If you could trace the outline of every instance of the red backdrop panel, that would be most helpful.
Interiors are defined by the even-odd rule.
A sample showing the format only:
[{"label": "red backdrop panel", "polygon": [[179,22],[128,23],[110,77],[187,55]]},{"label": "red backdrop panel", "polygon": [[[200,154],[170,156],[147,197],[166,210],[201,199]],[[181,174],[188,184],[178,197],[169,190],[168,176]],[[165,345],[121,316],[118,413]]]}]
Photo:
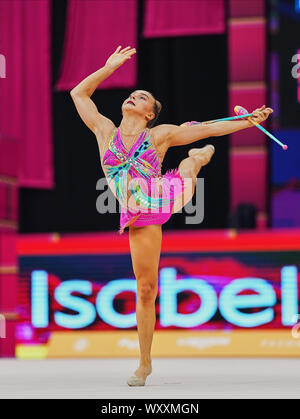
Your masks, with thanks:
[{"label": "red backdrop panel", "polygon": [[10,153],[14,146],[13,142],[18,141],[20,149],[19,172],[19,178],[21,186],[32,187],[49,188],[53,187],[52,134],[51,83],[51,45],[50,41],[51,33],[51,0],[40,1],[32,0],[0,0],[0,42],[1,54],[5,57],[6,67],[6,77],[0,80],[0,136],[9,138],[4,143],[0,143],[0,156],[1,174],[13,175],[17,166],[16,152]]},{"label": "red backdrop panel", "polygon": [[[120,45],[124,48],[128,46],[137,47],[137,0],[103,0],[99,1],[89,0],[82,1],[74,0],[69,0],[68,3],[66,31],[61,71],[59,80],[56,86],[57,90],[70,90],[74,87],[86,77],[100,68],[104,66],[107,59],[117,48]],[[137,59],[129,60],[126,65],[120,68],[110,77],[101,83],[98,88],[131,88],[135,86],[137,81]]]}]

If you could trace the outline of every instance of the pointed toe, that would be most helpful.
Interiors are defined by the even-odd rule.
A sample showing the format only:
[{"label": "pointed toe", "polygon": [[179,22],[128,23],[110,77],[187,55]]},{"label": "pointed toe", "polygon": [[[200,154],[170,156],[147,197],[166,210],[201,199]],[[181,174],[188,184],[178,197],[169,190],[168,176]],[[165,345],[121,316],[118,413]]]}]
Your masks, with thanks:
[{"label": "pointed toe", "polygon": [[130,386],[144,386],[146,380],[141,379],[143,378],[137,377],[136,375],[132,375],[134,376],[129,377],[127,381],[127,384]]}]

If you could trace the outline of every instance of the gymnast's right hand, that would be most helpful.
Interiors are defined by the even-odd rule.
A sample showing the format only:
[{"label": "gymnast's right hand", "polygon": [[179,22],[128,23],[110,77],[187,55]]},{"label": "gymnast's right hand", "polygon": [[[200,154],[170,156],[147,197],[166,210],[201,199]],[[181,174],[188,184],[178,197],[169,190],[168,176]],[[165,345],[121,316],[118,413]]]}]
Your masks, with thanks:
[{"label": "gymnast's right hand", "polygon": [[134,48],[130,49],[130,46],[125,48],[121,50],[121,46],[118,46],[118,47],[114,53],[110,56],[106,62],[105,66],[114,69],[114,70],[118,68],[122,65],[124,64],[124,62],[131,58],[132,55],[136,53],[136,49]]}]

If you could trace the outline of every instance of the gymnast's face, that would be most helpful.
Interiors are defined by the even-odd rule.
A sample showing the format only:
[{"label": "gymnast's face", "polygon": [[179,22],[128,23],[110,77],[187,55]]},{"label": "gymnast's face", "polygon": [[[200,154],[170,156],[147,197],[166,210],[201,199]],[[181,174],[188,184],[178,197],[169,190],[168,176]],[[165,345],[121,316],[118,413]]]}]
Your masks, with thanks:
[{"label": "gymnast's face", "polygon": [[[155,100],[152,95],[148,92],[143,90],[137,90],[132,93],[129,96],[122,104],[122,111],[123,115],[128,114],[137,114],[145,118],[147,117],[147,122],[154,118],[155,115],[153,109]],[[133,101],[131,102],[128,101]]]}]

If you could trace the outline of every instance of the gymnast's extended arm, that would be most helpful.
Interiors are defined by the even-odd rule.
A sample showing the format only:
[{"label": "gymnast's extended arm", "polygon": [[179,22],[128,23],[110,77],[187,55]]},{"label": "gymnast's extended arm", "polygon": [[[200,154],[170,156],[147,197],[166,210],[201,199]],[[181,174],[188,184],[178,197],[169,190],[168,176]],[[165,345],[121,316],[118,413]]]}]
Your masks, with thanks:
[{"label": "gymnast's extended arm", "polygon": [[99,130],[104,129],[108,125],[113,125],[111,120],[100,113],[99,112],[95,104],[92,100],[91,97],[98,85],[112,74],[114,70],[107,66],[105,66],[88,76],[70,91],[70,94],[73,100],[75,106],[79,115],[88,128],[95,134]]},{"label": "gymnast's extended arm", "polygon": [[[192,121],[181,124],[180,126],[168,124],[161,125],[165,130],[169,147],[189,144],[202,139],[226,135],[247,128],[254,127],[249,120],[233,120],[231,121],[221,121],[217,122],[211,121],[202,122]],[[274,111],[270,108],[266,108],[264,106],[253,111],[251,119],[257,123],[260,123],[268,118],[269,114]]]},{"label": "gymnast's extended arm", "polygon": [[110,119],[99,113],[95,104],[91,99],[91,97],[98,85],[106,79],[117,69],[127,61],[136,52],[135,48],[127,47],[121,50],[121,45],[116,50],[107,60],[104,66],[95,72],[88,76],[70,91],[71,96],[79,114],[84,123],[93,131],[96,136],[98,132],[102,133],[104,135],[106,128],[111,128],[115,126]]}]

